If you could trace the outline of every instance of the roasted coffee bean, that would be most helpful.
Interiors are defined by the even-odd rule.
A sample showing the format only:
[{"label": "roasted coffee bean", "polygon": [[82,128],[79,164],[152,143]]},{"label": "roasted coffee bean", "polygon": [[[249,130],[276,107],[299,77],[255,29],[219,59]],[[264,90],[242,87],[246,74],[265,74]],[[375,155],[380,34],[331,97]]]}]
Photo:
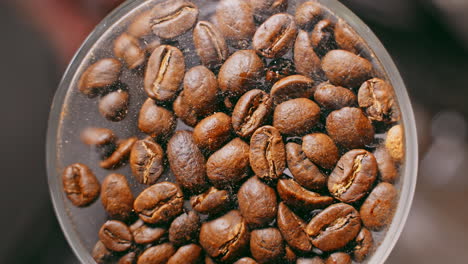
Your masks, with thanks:
[{"label": "roasted coffee bean", "polygon": [[352,262],[351,258],[348,254],[341,252],[338,252],[331,254],[327,259],[325,263],[326,264],[351,264]]},{"label": "roasted coffee bean", "polygon": [[238,192],[237,197],[239,205],[239,209],[247,224],[252,228],[256,228],[265,226],[273,220],[277,213],[277,199],[275,190],[259,180],[257,177],[252,177],[242,185]]},{"label": "roasted coffee bean", "polygon": [[399,174],[395,163],[393,159],[385,147],[378,147],[373,153],[376,159],[378,167],[380,178],[382,181],[392,183],[398,180],[399,176]]},{"label": "roasted coffee bean", "polygon": [[100,167],[104,168],[105,169],[113,169],[120,165],[127,160],[130,154],[132,148],[134,144],[138,139],[136,137],[132,137],[127,139],[121,140],[117,143],[117,147],[113,153],[106,159],[100,162]]},{"label": "roasted coffee bean", "polygon": [[[219,87],[224,94],[230,97],[239,96],[256,86],[260,79],[264,74],[264,63],[256,53],[252,50],[240,50],[231,55],[222,66],[219,72],[218,77]],[[231,1],[235,2],[241,0],[229,0],[222,2],[227,2]],[[235,12],[239,12],[237,9]]]},{"label": "roasted coffee bean", "polygon": [[273,117],[273,126],[278,129],[281,134],[291,136],[301,136],[305,134],[314,128],[319,121],[320,117],[320,108],[317,104],[310,100],[306,98],[296,98],[284,102],[278,105],[275,109]]},{"label": "roasted coffee bean", "polygon": [[154,142],[150,137],[146,139],[140,140],[134,144],[130,154],[130,166],[134,175],[139,183],[144,184],[151,185],[155,183],[159,178],[162,174],[164,170],[164,151],[160,145]]},{"label": "roasted coffee bean", "polygon": [[154,50],[148,61],[144,81],[144,88],[149,97],[156,100],[165,101],[170,101],[174,100],[184,77],[185,69],[185,63],[184,56],[178,48],[167,45],[162,45]]},{"label": "roasted coffee bean", "polygon": [[119,259],[118,264],[136,264],[137,256],[138,255],[134,252],[130,252],[123,256]]},{"label": "roasted coffee bean", "polygon": [[339,152],[337,147],[331,138],[325,134],[321,133],[313,133],[303,137],[302,149],[307,157],[309,159],[315,164],[325,169],[333,169],[339,158]]},{"label": "roasted coffee bean", "polygon": [[157,242],[166,234],[166,230],[164,228],[158,227],[152,227],[147,225],[140,219],[133,224],[129,227],[134,239],[135,243],[144,245],[146,244],[150,244],[156,242]]},{"label": "roasted coffee bean", "polygon": [[325,187],[327,180],[326,176],[321,173],[317,166],[308,159],[302,149],[301,145],[292,142],[286,144],[286,151],[287,161],[288,167],[295,180],[303,186],[308,189],[317,190],[321,190]]},{"label": "roasted coffee bean", "polygon": [[237,48],[245,48],[249,46],[249,41],[255,33],[256,27],[254,22],[253,13],[254,10],[249,2],[242,0],[221,0],[217,5],[215,17],[217,27],[231,45]]},{"label": "roasted coffee bean", "polygon": [[259,264],[256,261],[251,258],[247,257],[243,257],[245,258],[242,258],[235,262],[234,264]]},{"label": "roasted coffee bean", "polygon": [[288,0],[253,0],[249,1],[253,8],[255,20],[261,23],[262,22],[264,21],[269,17],[277,13],[284,12],[285,12],[288,7]]},{"label": "roasted coffee bean", "polygon": [[358,262],[363,262],[370,253],[372,252],[374,244],[373,239],[371,232],[367,229],[366,228],[362,228],[355,240],[355,245],[353,249],[353,259]]},{"label": "roasted coffee bean", "polygon": [[307,77],[300,75],[293,75],[282,79],[273,85],[270,93],[275,103],[278,104],[291,99],[305,97],[303,98],[308,98],[312,96],[314,92],[314,81]]},{"label": "roasted coffee bean", "polygon": [[282,174],[286,166],[286,158],[285,147],[281,135],[277,129],[271,126],[265,126],[256,130],[251,139],[250,144],[250,164],[257,177],[258,176],[261,180],[272,181],[278,179]]},{"label": "roasted coffee bean", "polygon": [[397,198],[397,191],[393,185],[388,183],[383,182],[383,183],[378,184],[366,199],[362,206],[360,210],[361,216],[364,226],[372,230],[380,230],[387,226],[391,221],[395,212],[396,208]]},{"label": "roasted coffee bean", "polygon": [[280,13],[272,16],[259,27],[254,35],[252,45],[258,53],[267,58],[275,58],[280,57],[286,53],[291,47],[297,35],[297,27],[294,20],[294,17],[285,13]]},{"label": "roasted coffee bean", "polygon": [[247,248],[249,243],[250,235],[245,221],[242,217],[239,211],[234,210],[216,219],[203,223],[200,232],[200,243],[205,250],[206,253],[213,258],[222,261],[231,261],[239,257]]},{"label": "roasted coffee bean", "polygon": [[283,258],[285,262],[291,264],[296,263],[297,257],[296,253],[287,245],[285,245],[285,253],[284,258]]},{"label": "roasted coffee bean", "polygon": [[128,92],[122,90],[118,90],[110,93],[102,97],[99,102],[99,111],[102,116],[111,121],[118,122],[124,119],[128,112],[129,101],[129,97],[130,97]]},{"label": "roasted coffee bean", "polygon": [[[239,138],[235,138],[219,150],[209,157],[206,165],[207,169],[207,175],[210,181],[216,188],[223,189],[229,188],[236,185],[250,174],[249,164],[249,145]],[[192,175],[191,171],[190,175]]]},{"label": "roasted coffee bean", "polygon": [[266,72],[266,81],[267,81],[274,84],[275,83],[281,79],[291,75],[295,75],[296,69],[293,62],[290,60],[282,58],[278,58],[271,61],[268,65]]},{"label": "roasted coffee bean", "polygon": [[166,264],[170,258],[174,255],[176,251],[174,247],[169,243],[166,243],[151,247],[147,249],[142,253],[138,259],[137,264]]},{"label": "roasted coffee bean", "polygon": [[194,211],[190,211],[181,215],[174,219],[170,226],[169,231],[169,241],[177,246],[186,244],[194,241],[198,238],[200,226],[200,219],[198,215]]},{"label": "roasted coffee bean", "polygon": [[195,244],[190,244],[181,247],[177,250],[175,254],[171,257],[167,263],[168,264],[182,264],[180,263],[189,264],[197,264],[201,262],[202,256],[202,248],[199,246]]},{"label": "roasted coffee bean", "polygon": [[183,101],[183,96],[179,95],[173,104],[173,110],[177,117],[187,125],[193,127],[195,127],[199,120],[197,119],[199,118],[196,112],[192,109],[186,104]]},{"label": "roasted coffee bean", "polygon": [[230,198],[229,193],[225,190],[219,190],[213,187],[212,186],[209,190],[203,193],[196,196],[193,196],[190,200],[191,205],[194,210],[200,213],[205,214],[217,214],[227,209],[230,203]]},{"label": "roasted coffee bean", "polygon": [[280,232],[277,228],[266,228],[252,231],[250,241],[250,250],[253,257],[260,263],[276,263],[276,261],[279,261],[284,254],[284,241]]},{"label": "roasted coffee bean", "polygon": [[138,119],[138,128],[143,132],[154,138],[163,140],[170,137],[175,129],[177,124],[175,114],[163,107],[156,105],[155,101],[149,98],[148,98],[143,105],[140,111]]},{"label": "roasted coffee bean", "polygon": [[296,67],[298,73],[311,78],[320,78],[323,74],[321,67],[321,61],[313,49],[309,35],[306,31],[300,30],[297,36],[296,41],[294,47],[294,63]]},{"label": "roasted coffee bean", "polygon": [[343,50],[332,50],[326,54],[322,60],[322,68],[325,74],[332,84],[349,88],[358,87],[372,75],[372,65],[369,61],[350,52]]},{"label": "roasted coffee bean", "polygon": [[183,194],[179,187],[176,184],[168,182],[160,182],[144,190],[136,199],[134,203],[134,211],[139,214],[140,219],[149,224],[155,224],[168,222],[181,213],[183,209]]},{"label": "roasted coffee bean", "polygon": [[110,144],[114,144],[116,140],[116,137],[113,131],[109,129],[105,128],[92,127],[88,127],[81,132],[80,137],[81,141],[85,144],[87,145],[98,146],[98,147]]},{"label": "roasted coffee bean", "polygon": [[110,58],[106,58],[98,61],[87,68],[82,74],[78,84],[78,88],[81,92],[89,97],[94,97],[99,94],[101,94],[110,86],[116,83],[119,79],[122,69],[122,65],[120,61],[116,59]]},{"label": "roasted coffee bean", "polygon": [[336,45],[334,37],[334,25],[329,19],[325,19],[318,22],[311,33],[311,42],[314,49],[319,56],[324,56],[327,52],[336,48]]},{"label": "roasted coffee bean", "polygon": [[203,263],[208,264],[216,264],[209,256],[205,256],[205,262]]},{"label": "roasted coffee bean", "polygon": [[364,147],[367,145],[371,144],[374,138],[374,128],[371,122],[364,114],[360,108],[345,107],[339,110],[336,110],[329,114],[326,121],[326,128],[329,136],[339,145],[345,148],[351,149]]},{"label": "roasted coffee bean", "polygon": [[99,195],[100,190],[100,186],[99,182],[96,177],[93,173],[86,165],[80,163],[76,163],[66,167],[62,174],[62,178],[63,188],[67,198],[71,201],[73,205],[80,207],[84,207],[89,205],[96,200]]},{"label": "roasted coffee bean", "polygon": [[328,196],[321,196],[320,194],[313,192],[307,190],[301,186],[297,182],[292,179],[282,179],[278,181],[277,189],[278,193],[284,203],[293,208],[307,210],[311,210],[321,208],[325,208],[333,202],[333,198]]},{"label": "roasted coffee bean", "polygon": [[346,88],[339,86],[335,86],[329,83],[325,83],[318,86],[314,94],[314,98],[317,103],[324,108],[328,110],[336,110],[340,109],[344,107],[351,107],[357,104],[357,99],[354,93],[350,90]]},{"label": "roasted coffee bean", "polygon": [[97,264],[105,264],[112,256],[112,252],[107,249],[101,241],[98,241],[94,247],[92,251],[92,256],[94,260],[95,260]]},{"label": "roasted coffee bean", "polygon": [[298,26],[304,29],[308,29],[317,22],[319,21],[322,16],[322,8],[318,2],[313,1],[309,1],[304,3],[303,3],[296,8],[295,19]]},{"label": "roasted coffee bean", "polygon": [[155,5],[152,10],[152,18],[150,22],[153,33],[158,36],[165,39],[171,39],[179,36],[191,29],[195,24],[198,18],[199,11],[197,6],[189,1],[181,0],[167,0]]},{"label": "roasted coffee bean", "polygon": [[301,219],[293,212],[282,202],[278,206],[277,223],[278,227],[283,237],[290,247],[301,252],[307,252],[311,251],[313,247],[312,242],[309,237],[305,231],[306,223]]},{"label": "roasted coffee bean", "polygon": [[221,33],[214,25],[209,22],[205,21],[200,21],[195,27],[193,34],[193,39],[197,54],[198,54],[201,60],[202,64],[206,66],[211,69],[216,68],[222,64],[228,57],[229,51],[228,47],[223,35]]},{"label": "roasted coffee bean", "polygon": [[152,54],[156,48],[158,48],[161,44],[161,40],[158,38],[154,36],[151,36],[144,40],[143,39],[143,43],[145,51],[148,54]]},{"label": "roasted coffee bean", "polygon": [[121,220],[123,221],[129,218],[132,213],[133,207],[134,197],[132,193],[127,180],[125,176],[120,174],[109,174],[104,180],[102,184],[101,200],[104,208],[107,213],[111,218]]},{"label": "roasted coffee bean", "polygon": [[114,52],[115,56],[123,60],[126,64],[129,69],[134,69],[138,67],[144,63],[146,58],[145,57],[145,53],[139,44],[138,39],[127,33],[124,33],[118,37],[114,42]]},{"label": "roasted coffee bean", "polygon": [[349,51],[357,54],[364,48],[364,44],[363,44],[361,39],[357,33],[342,19],[339,19],[335,26],[335,30],[334,34],[336,42],[341,49]]},{"label": "roasted coffee bean", "polygon": [[404,147],[404,143],[403,142],[404,138],[403,129],[401,125],[395,125],[387,132],[387,136],[385,140],[385,146],[388,152],[395,162],[402,162],[403,159],[405,155]]},{"label": "roasted coffee bean", "polygon": [[296,264],[325,264],[324,260],[319,257],[315,257],[313,258],[301,258],[297,260]]},{"label": "roasted coffee bean", "polygon": [[118,252],[122,252],[128,250],[132,245],[133,241],[133,237],[127,225],[122,222],[113,220],[112,221],[108,221],[103,225],[99,231],[99,238],[102,243],[110,250]]},{"label": "roasted coffee bean", "polygon": [[323,251],[332,251],[340,249],[346,245],[357,236],[361,228],[361,222],[359,214],[352,206],[343,203],[339,203],[330,206],[313,218],[312,219],[307,226],[306,231],[312,240],[314,246]]},{"label": "roasted coffee bean", "polygon": [[389,83],[383,80],[377,78],[373,78],[363,83],[359,90],[358,94],[358,98],[359,106],[364,109],[366,113],[370,120],[374,121],[383,122],[397,122],[400,118],[398,110],[394,111],[397,106],[393,96],[392,87]]},{"label": "roasted coffee bean", "polygon": [[270,95],[259,89],[255,89],[246,93],[240,98],[235,107],[232,114],[232,124],[234,129],[238,135],[245,138],[249,137],[261,126],[267,121],[268,117],[272,111],[273,103]]},{"label": "roasted coffee bean", "polygon": [[328,187],[330,194],[340,201],[347,203],[353,203],[362,199],[371,189],[377,175],[377,163],[373,154],[365,150],[357,149],[356,150],[352,150],[343,155],[338,162],[335,168],[330,175],[328,181]]},{"label": "roasted coffee bean", "polygon": [[191,192],[201,192],[207,189],[206,170],[205,158],[195,143],[191,132],[187,131],[177,131],[169,141],[167,147],[167,154],[171,169],[178,183],[185,189]]},{"label": "roasted coffee bean", "polygon": [[219,112],[212,115],[200,121],[194,129],[193,134],[194,141],[200,149],[205,150],[211,152],[217,150],[231,138],[232,132],[231,117],[223,113]]},{"label": "roasted coffee bean", "polygon": [[137,38],[140,38],[144,36],[148,35],[152,32],[151,28],[151,24],[152,14],[151,10],[147,10],[143,12],[142,12],[136,16],[128,27],[127,29],[127,33]]}]

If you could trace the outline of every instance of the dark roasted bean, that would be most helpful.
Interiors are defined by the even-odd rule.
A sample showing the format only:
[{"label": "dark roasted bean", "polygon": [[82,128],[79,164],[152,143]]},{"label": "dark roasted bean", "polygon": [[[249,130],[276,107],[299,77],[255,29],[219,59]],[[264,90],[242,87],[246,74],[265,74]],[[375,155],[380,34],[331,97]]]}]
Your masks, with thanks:
[{"label": "dark roasted bean", "polygon": [[196,264],[200,263],[201,260],[203,255],[202,252],[202,248],[199,246],[195,244],[191,244],[180,247],[172,257],[168,260],[167,264]]},{"label": "dark roasted bean", "polygon": [[339,86],[335,86],[329,83],[325,83],[318,86],[314,94],[314,98],[317,103],[324,108],[328,110],[336,110],[340,109],[344,107],[350,107],[356,105],[357,99],[354,93],[350,90],[346,88]]},{"label": "dark roasted bean", "polygon": [[118,252],[122,252],[128,250],[132,245],[133,241],[133,237],[127,225],[119,221],[111,220],[113,221],[107,221],[101,228],[99,232],[99,238],[102,243],[110,250]]},{"label": "dark roasted bean", "polygon": [[138,259],[137,264],[166,264],[169,259],[176,253],[175,248],[169,243],[165,243],[155,246],[151,247],[147,249],[142,253]]},{"label": "dark roasted bean", "polygon": [[103,117],[111,121],[118,122],[124,119],[128,112],[129,101],[130,97],[128,92],[122,90],[118,90],[110,93],[102,97],[99,101],[99,111]]},{"label": "dark roasted bean", "polygon": [[164,170],[164,151],[160,145],[154,142],[150,137],[146,139],[137,141],[133,146],[130,155],[130,164],[133,174],[136,178],[139,183],[150,185],[154,184],[159,178],[162,174]]},{"label": "dark roasted bean", "polygon": [[279,261],[284,254],[284,241],[280,232],[277,228],[266,228],[252,231],[250,241],[250,250],[253,257],[260,263],[276,263],[276,261]]},{"label": "dark roasted bean", "polygon": [[217,214],[227,209],[230,203],[230,198],[229,193],[225,190],[219,190],[213,187],[210,188],[210,189],[203,193],[196,196],[193,196],[190,200],[191,205],[194,210],[200,213],[205,214]]},{"label": "dark roasted bean", "polygon": [[198,121],[199,118],[196,112],[183,102],[183,98],[180,94],[176,99],[173,104],[173,109],[176,116],[180,118],[183,122],[189,126],[195,127],[199,120]]},{"label": "dark roasted bean", "polygon": [[321,208],[325,208],[333,202],[333,198],[328,196],[322,196],[317,193],[309,191],[302,187],[296,182],[292,179],[280,179],[277,186],[277,191],[283,202],[293,208],[305,210],[311,210]]},{"label": "dark roasted bean", "polygon": [[364,81],[368,80],[372,73],[372,65],[369,61],[350,52],[343,50],[333,50],[328,53],[325,56],[322,60],[322,68],[330,82],[335,85],[342,86],[349,88],[359,87]]},{"label": "dark roasted bean", "polygon": [[325,19],[318,22],[315,26],[311,34],[311,42],[314,49],[319,56],[324,56],[327,52],[336,48],[336,45],[334,37],[334,25],[329,19]]},{"label": "dark roasted bean", "polygon": [[304,29],[308,29],[317,22],[319,21],[319,20],[322,16],[322,8],[318,2],[313,1],[309,1],[304,3],[303,3],[296,8],[296,10],[295,17],[297,25]]},{"label": "dark roasted bean", "polygon": [[391,221],[395,212],[396,208],[397,198],[397,191],[393,185],[388,183],[383,182],[377,185],[364,202],[360,210],[361,216],[364,226],[372,230],[380,230],[387,226]]},{"label": "dark roasted bean", "polygon": [[126,33],[121,34],[114,42],[114,52],[115,56],[123,60],[126,64],[129,69],[134,69],[138,67],[144,63],[146,58],[144,50],[141,47],[138,41],[138,39],[131,35]]},{"label": "dark roasted bean", "polygon": [[112,252],[107,249],[104,244],[100,241],[98,241],[94,247],[92,251],[92,256],[94,260],[95,260],[97,264],[105,264],[112,256]]},{"label": "dark roasted bean", "polygon": [[277,224],[280,231],[283,237],[290,247],[296,250],[303,252],[307,252],[311,251],[313,247],[312,242],[309,237],[305,231],[306,223],[295,214],[282,202],[278,206]]},{"label": "dark roasted bean", "polygon": [[120,61],[116,59],[110,58],[106,58],[100,60],[93,64],[88,67],[82,74],[78,84],[78,89],[84,94],[90,97],[93,97],[104,92],[108,87],[116,83],[120,76],[122,69],[122,65]]},{"label": "dark roasted bean", "polygon": [[339,158],[338,148],[330,137],[325,134],[321,133],[313,133],[303,137],[302,149],[307,157],[309,159],[315,164],[325,169],[333,169]]},{"label": "dark roasted bean", "polygon": [[67,166],[62,174],[62,178],[63,188],[65,193],[67,197],[75,206],[84,207],[89,205],[96,200],[99,195],[100,190],[100,186],[99,182],[96,177],[93,173],[86,165],[78,163]]},{"label": "dark roasted bean", "polygon": [[284,12],[285,12],[288,7],[288,0],[252,0],[248,2],[250,2],[253,8],[254,12],[254,16],[256,21],[261,22],[265,21],[268,17],[277,13]]},{"label": "dark roasted bean", "polygon": [[129,227],[134,239],[135,243],[140,244],[149,244],[157,242],[166,234],[166,230],[164,228],[158,227],[152,227],[145,224],[145,222],[140,219],[133,224]]},{"label": "dark roasted bean", "polygon": [[286,166],[286,158],[285,147],[281,135],[277,129],[271,126],[265,126],[256,130],[251,139],[250,143],[250,164],[253,170],[258,177],[263,180],[270,181],[278,179],[282,174]]},{"label": "dark roasted bean", "polygon": [[294,62],[298,73],[311,78],[320,78],[323,74],[321,67],[321,61],[313,49],[309,35],[306,31],[300,30],[297,36],[296,41],[294,47]]},{"label": "dark roasted bean", "polygon": [[194,129],[193,134],[194,141],[200,149],[205,150],[209,152],[216,151],[223,145],[231,138],[232,132],[231,117],[223,113],[219,112],[212,115],[200,121]]},{"label": "dark roasted bean", "polygon": [[172,134],[176,127],[176,118],[172,112],[163,107],[156,105],[155,101],[149,98],[148,98],[143,105],[140,111],[138,119],[138,128],[143,132],[154,138],[163,140],[169,138]]},{"label": "dark roasted bean", "polygon": [[360,108],[345,107],[339,110],[335,110],[327,117],[326,124],[326,128],[329,136],[339,145],[347,149],[360,148],[364,147],[372,142],[374,138],[374,128],[371,122],[364,114]]},{"label": "dark roasted bean", "polygon": [[206,21],[200,21],[195,27],[193,34],[194,45],[202,63],[209,68],[213,69],[221,65],[228,57],[229,52],[228,47],[224,38],[220,31],[212,24]]},{"label": "dark roasted bean", "polygon": [[111,218],[120,220],[125,221],[132,214],[134,198],[130,188],[127,180],[125,176],[120,174],[109,174],[104,180],[102,184],[101,200],[104,208],[107,213]]},{"label": "dark roasted bean", "polygon": [[309,98],[313,95],[314,91],[314,81],[307,77],[300,75],[293,75],[282,79],[276,83],[275,83],[270,92],[273,99],[276,104],[279,104],[283,102],[291,99],[304,97],[305,98]]},{"label": "dark roasted bean", "polygon": [[152,15],[150,23],[153,33],[158,36],[165,39],[171,39],[181,35],[192,28],[195,24],[198,18],[199,11],[197,6],[189,1],[181,0],[166,0],[155,5],[152,10]]},{"label": "dark roasted bean", "polygon": [[339,19],[335,26],[335,30],[334,34],[336,42],[341,49],[350,51],[357,54],[364,48],[364,44],[363,44],[361,39],[357,33],[342,19]]},{"label": "dark roasted bean", "polygon": [[230,44],[237,48],[245,48],[249,46],[249,41],[254,34],[256,29],[253,16],[253,9],[249,2],[242,0],[221,0],[217,6],[215,17],[217,23],[216,24],[222,34]]},{"label": "dark roasted bean", "polygon": [[127,139],[121,140],[117,143],[117,147],[115,151],[106,159],[100,162],[100,167],[104,168],[105,169],[111,169],[115,168],[120,165],[127,160],[130,154],[132,148],[134,144],[138,139],[136,137],[132,137]]},{"label": "dark roasted bean", "polygon": [[285,248],[285,253],[284,258],[283,258],[286,263],[291,264],[296,263],[297,257],[296,253],[288,246],[290,245],[286,245]]},{"label": "dark roasted bean", "polygon": [[392,122],[397,122],[400,118],[399,114],[392,90],[392,86],[387,82],[383,80],[377,78],[373,78],[363,83],[359,90],[358,94],[358,98],[359,106],[364,109],[366,113],[370,120],[374,121],[391,123]]},{"label": "dark roasted bean", "polygon": [[275,109],[273,117],[273,126],[278,129],[281,134],[291,136],[301,136],[312,130],[316,125],[319,121],[320,117],[320,109],[318,105],[312,101],[306,98],[296,98],[284,102],[278,105]]},{"label": "dark roasted bean", "polygon": [[136,264],[137,256],[138,255],[134,252],[130,252],[120,258],[118,262],[118,264]]},{"label": "dark roasted bean", "polygon": [[169,241],[177,246],[187,244],[194,241],[198,238],[200,226],[200,219],[198,215],[194,211],[190,211],[181,215],[174,219],[170,226],[169,231]]},{"label": "dark roasted bean", "polygon": [[268,117],[272,111],[273,103],[270,96],[263,91],[258,89],[254,89],[246,93],[240,98],[235,107],[232,114],[232,121],[233,127],[237,134],[242,137],[246,138],[251,136],[255,131],[257,129],[265,123]]},{"label": "dark roasted bean", "polygon": [[321,190],[326,184],[327,179],[325,175],[320,171],[316,165],[309,160],[303,151],[301,145],[292,142],[286,144],[287,163],[290,171],[294,177],[296,181],[306,188],[314,190]]},{"label": "dark roasted bean", "polygon": [[364,228],[362,228],[355,240],[355,245],[353,249],[353,256],[354,260],[359,262],[363,262],[366,258],[373,250],[374,242],[373,243],[373,238],[371,233],[368,229]]}]

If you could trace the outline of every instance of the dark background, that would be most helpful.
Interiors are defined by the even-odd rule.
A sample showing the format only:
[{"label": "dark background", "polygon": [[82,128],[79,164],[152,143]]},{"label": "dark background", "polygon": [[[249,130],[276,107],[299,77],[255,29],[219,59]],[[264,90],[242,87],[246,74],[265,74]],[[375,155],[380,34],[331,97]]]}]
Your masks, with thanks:
[{"label": "dark background", "polygon": [[[468,148],[466,137],[468,106],[466,102],[468,98],[468,1],[464,0],[343,0],[343,2],[365,20],[382,41],[394,59],[407,85],[416,113],[420,137],[421,163],[416,196],[408,223],[396,247],[387,263],[468,263],[468,213],[466,204],[468,180]],[[0,1],[0,81],[1,85],[0,104],[1,119],[0,142],[0,165],[3,181],[0,185],[1,234],[0,247],[0,263],[20,264],[25,263],[78,263],[64,238],[56,220],[49,197],[45,167],[45,135],[50,104],[61,75],[73,52],[92,27],[109,8],[88,3],[82,10],[87,10],[87,19],[81,23],[59,17],[72,18],[74,13],[67,14],[65,9],[50,7],[62,4],[69,0],[25,0],[21,1]],[[110,6],[119,1],[109,0]]]}]

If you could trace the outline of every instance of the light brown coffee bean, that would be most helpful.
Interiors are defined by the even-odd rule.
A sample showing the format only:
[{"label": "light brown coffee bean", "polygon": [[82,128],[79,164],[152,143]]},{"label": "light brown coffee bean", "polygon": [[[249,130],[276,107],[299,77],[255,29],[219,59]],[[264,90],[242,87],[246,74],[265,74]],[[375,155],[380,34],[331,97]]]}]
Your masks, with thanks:
[{"label": "light brown coffee bean", "polygon": [[351,258],[348,254],[341,252],[336,252],[332,254],[331,254],[326,261],[326,263],[324,264],[351,264],[352,262]]},{"label": "light brown coffee bean", "polygon": [[404,136],[403,127],[400,125],[395,125],[387,132],[387,136],[385,140],[385,146],[387,150],[395,162],[402,162],[404,158],[405,154],[404,145]]},{"label": "light brown coffee bean", "polygon": [[383,182],[377,185],[366,199],[361,207],[360,211],[362,220],[364,225],[371,230],[381,230],[390,224],[396,209],[397,201],[397,191],[393,185],[388,183]]},{"label": "light brown coffee bean", "polygon": [[369,119],[373,121],[391,123],[399,121],[400,115],[397,105],[394,98],[392,86],[387,82],[383,80],[377,78],[373,78],[363,83],[359,90],[358,94],[358,98],[359,106],[364,109]]}]

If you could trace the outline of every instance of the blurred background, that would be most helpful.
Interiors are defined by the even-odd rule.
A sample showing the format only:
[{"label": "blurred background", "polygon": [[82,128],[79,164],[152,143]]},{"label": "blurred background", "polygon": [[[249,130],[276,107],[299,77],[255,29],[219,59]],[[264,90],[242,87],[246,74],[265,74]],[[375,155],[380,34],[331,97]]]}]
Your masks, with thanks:
[{"label": "blurred background", "polygon": [[[382,41],[395,61],[407,85],[416,113],[420,142],[420,170],[416,194],[411,214],[402,236],[387,263],[468,263],[468,212],[466,204],[468,181],[468,145],[466,140],[468,109],[468,0],[342,0],[342,2],[358,14],[372,29]],[[2,37],[0,43],[1,119],[0,140],[0,161],[1,175],[5,181],[0,185],[1,219],[0,263],[20,264],[27,263],[78,263],[64,238],[56,220],[49,197],[45,168],[44,144],[49,108],[53,95],[66,66],[79,45],[98,22],[122,0],[0,0],[0,30]]]}]

